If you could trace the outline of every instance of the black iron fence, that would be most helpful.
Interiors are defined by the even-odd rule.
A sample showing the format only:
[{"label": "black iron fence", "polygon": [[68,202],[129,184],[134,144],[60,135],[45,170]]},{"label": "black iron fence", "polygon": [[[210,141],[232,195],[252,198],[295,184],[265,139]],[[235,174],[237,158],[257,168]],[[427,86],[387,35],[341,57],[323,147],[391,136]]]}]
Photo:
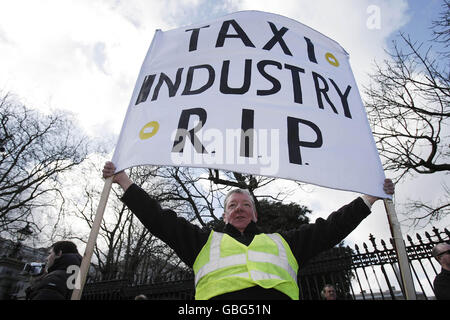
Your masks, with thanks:
[{"label": "black iron fence", "polygon": [[[388,300],[405,299],[405,294],[403,289],[392,239],[387,243],[382,240],[378,241],[370,234],[369,245],[363,243],[361,248],[356,244],[354,249],[347,247],[335,248],[314,258],[299,273],[298,281],[300,290],[300,300],[316,300],[321,299],[321,290],[325,284],[331,284],[336,288],[338,299],[359,300]],[[157,283],[140,283],[135,281],[120,279],[89,283],[85,285],[82,299],[89,300],[125,300],[134,299],[137,295],[144,294],[150,299],[160,300],[165,299],[180,299],[189,300],[194,298],[194,284],[193,279],[181,278],[177,280]],[[431,255],[431,249],[438,243],[450,241],[450,232],[445,228],[443,232],[434,228],[432,234],[425,232],[424,237],[416,234],[416,240],[407,235],[406,247],[410,268],[413,276],[417,299],[434,299],[433,281],[436,274],[440,272],[441,268]]]},{"label": "black iron fence", "polygon": [[[300,272],[299,279],[301,298],[308,300],[321,299],[320,292],[325,284],[331,284],[335,286],[339,299],[370,300],[388,300],[405,299],[405,294],[402,284],[396,255],[393,245],[393,240],[389,239],[389,245],[383,240],[378,241],[370,234],[369,244],[363,243],[361,248],[356,244],[354,250],[347,247],[346,250],[335,250],[331,256],[326,254],[317,257],[311,261],[305,269]],[[417,299],[434,299],[433,280],[442,268],[431,255],[432,248],[438,243],[449,241],[450,235],[449,230],[440,231],[434,227],[432,235],[425,231],[425,239],[417,233],[415,241],[408,234],[406,247],[410,268],[413,278]]]}]

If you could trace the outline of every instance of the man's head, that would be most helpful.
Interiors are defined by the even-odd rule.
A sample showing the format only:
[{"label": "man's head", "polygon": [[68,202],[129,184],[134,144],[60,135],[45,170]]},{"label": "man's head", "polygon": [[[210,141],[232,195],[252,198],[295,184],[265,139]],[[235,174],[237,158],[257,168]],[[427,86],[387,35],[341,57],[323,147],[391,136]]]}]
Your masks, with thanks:
[{"label": "man's head", "polygon": [[322,297],[326,300],[336,300],[336,291],[333,285],[327,284],[326,284],[323,289],[321,293]]},{"label": "man's head", "polygon": [[255,209],[255,204],[253,199],[251,195],[248,190],[242,189],[236,189],[229,192],[225,198],[224,205],[224,212],[223,216],[225,223],[228,223],[232,225],[242,233],[251,221],[257,222],[257,213]]},{"label": "man's head", "polygon": [[450,270],[450,244],[446,243],[441,243],[432,248],[432,253],[433,257],[439,262],[444,269],[449,270]]},{"label": "man's head", "polygon": [[60,258],[63,254],[70,253],[78,253],[77,247],[76,246],[73,242],[69,241],[58,241],[51,246],[49,250],[49,254],[47,258],[47,262],[46,265],[47,270],[54,264],[56,259]]}]

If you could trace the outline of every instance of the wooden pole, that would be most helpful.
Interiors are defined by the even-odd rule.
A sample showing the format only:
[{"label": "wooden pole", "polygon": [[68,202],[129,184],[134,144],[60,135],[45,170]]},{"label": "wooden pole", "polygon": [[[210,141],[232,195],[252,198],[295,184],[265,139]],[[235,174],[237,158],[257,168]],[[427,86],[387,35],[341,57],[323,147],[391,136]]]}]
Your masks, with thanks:
[{"label": "wooden pole", "polygon": [[106,179],[98,206],[96,214],[91,230],[86,247],[85,251],[76,283],[80,285],[74,288],[71,298],[71,300],[80,300],[86,279],[88,273],[93,252],[106,206],[109,197],[110,191],[112,186],[113,176]]},{"label": "wooden pole", "polygon": [[383,199],[387,215],[392,237],[394,241],[394,247],[397,256],[401,279],[405,295],[407,300],[416,300],[416,294],[413,280],[405,245],[402,235],[399,222],[398,221],[393,201],[390,199]]}]

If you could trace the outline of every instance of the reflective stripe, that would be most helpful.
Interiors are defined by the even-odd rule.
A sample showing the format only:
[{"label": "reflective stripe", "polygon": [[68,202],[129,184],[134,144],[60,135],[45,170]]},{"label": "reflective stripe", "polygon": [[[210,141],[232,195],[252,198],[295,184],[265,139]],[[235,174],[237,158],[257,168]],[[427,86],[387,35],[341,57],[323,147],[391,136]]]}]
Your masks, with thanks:
[{"label": "reflective stripe", "polygon": [[[213,232],[210,247],[210,255],[209,262],[200,268],[195,276],[195,284],[197,284],[200,279],[207,274],[219,269],[236,265],[246,264],[246,257],[245,253],[230,256],[222,258],[220,256],[220,246],[224,233]],[[248,277],[248,274],[245,275]]]},{"label": "reflective stripe", "polygon": [[261,271],[251,270],[250,273],[252,279],[256,281],[261,280],[276,279],[280,279],[281,281],[281,277],[277,275],[266,273]]},{"label": "reflective stripe", "polygon": [[[230,256],[222,258],[220,256],[220,247],[224,234],[217,232],[213,232],[210,244],[210,253],[209,262],[199,269],[195,276],[195,286],[199,282],[201,278],[210,273],[219,269],[239,265],[245,265],[247,262],[247,257],[245,253]],[[266,234],[278,246],[278,255],[262,252],[252,250],[248,250],[248,260],[254,262],[262,262],[274,264],[287,271],[295,283],[297,283],[297,275],[291,266],[288,261],[287,253],[281,238],[278,234]],[[277,275],[266,273],[261,271],[251,270],[250,273],[250,277],[254,280],[277,279],[281,279],[281,277]],[[240,273],[238,274],[227,275],[226,277],[242,277],[249,278],[249,273]]]},{"label": "reflective stripe", "polygon": [[249,273],[247,272],[243,272],[245,273],[234,274],[228,275],[222,278],[233,277],[238,277],[247,278],[248,280],[249,276]]},{"label": "reflective stripe", "polygon": [[220,259],[220,247],[221,241],[224,235],[225,234],[213,232],[212,239],[210,247],[210,262],[211,262],[217,259]]},{"label": "reflective stripe", "polygon": [[250,250],[248,250],[248,260],[256,262],[265,262],[274,264],[284,269],[289,273],[293,280],[297,283],[297,275],[293,268],[290,266],[285,248],[280,236],[277,234],[265,234],[269,237],[275,242],[278,248],[278,252],[279,252],[278,256],[272,254]]}]

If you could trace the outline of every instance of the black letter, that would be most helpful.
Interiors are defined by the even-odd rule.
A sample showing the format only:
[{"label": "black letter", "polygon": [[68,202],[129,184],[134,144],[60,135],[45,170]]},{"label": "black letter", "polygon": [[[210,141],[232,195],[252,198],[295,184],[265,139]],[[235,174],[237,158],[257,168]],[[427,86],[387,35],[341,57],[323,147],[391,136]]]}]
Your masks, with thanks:
[{"label": "black letter", "polygon": [[188,29],[184,32],[193,31],[190,38],[189,48],[189,52],[194,51],[197,49],[198,38],[200,29],[209,27],[209,25],[198,28]]},{"label": "black letter", "polygon": [[242,112],[241,132],[240,151],[240,156],[245,157],[253,157],[254,133],[254,110],[248,109],[243,109]]},{"label": "black letter", "polygon": [[135,105],[136,105],[142,102],[145,102],[149,94],[156,75],[152,74],[154,75],[148,75],[145,77],[141,88],[137,99]]},{"label": "black letter", "polygon": [[304,69],[291,65],[286,64],[283,66],[287,69],[291,70],[293,84],[294,102],[301,104],[302,104],[302,93],[300,79],[299,73],[305,73]]},{"label": "black letter", "polygon": [[[287,120],[288,138],[288,142],[289,162],[292,163],[302,165],[302,160],[300,151],[300,147],[316,148],[320,148],[323,144],[322,135],[320,130],[317,125],[310,121],[291,117],[288,117]],[[312,129],[316,134],[317,138],[315,142],[305,141],[301,141],[299,135],[299,123],[306,125]]]},{"label": "black letter", "polygon": [[269,60],[263,60],[259,62],[258,61],[257,67],[261,75],[272,83],[273,87],[271,89],[267,90],[257,90],[257,95],[263,96],[277,93],[281,89],[281,85],[279,81],[275,78],[265,72],[264,68],[268,65],[272,65],[277,67],[281,71],[282,67],[281,63],[275,61]]},{"label": "black letter", "polygon": [[[182,153],[185,145],[186,137],[187,136],[189,137],[195,149],[199,153],[207,153],[205,148],[195,134],[195,133],[201,129],[206,121],[207,117],[206,111],[202,108],[195,108],[191,109],[182,110],[180,117],[178,127],[173,146],[172,152],[177,152]],[[188,126],[191,115],[197,115],[200,121],[194,128],[188,131]]]},{"label": "black letter", "polygon": [[[199,94],[205,91],[211,87],[213,85],[215,77],[215,72],[212,66],[207,64],[203,65],[193,66],[188,69],[187,76],[186,84],[183,92],[182,95],[190,95]],[[196,69],[200,69],[202,68],[207,69],[209,75],[208,82],[204,85],[198,89],[194,90],[191,90],[192,83],[193,81],[194,72]]]},{"label": "black letter", "polygon": [[287,28],[283,27],[279,30],[277,28],[273,23],[269,22],[268,22],[271,28],[274,35],[270,41],[262,48],[265,50],[269,50],[278,42],[280,45],[283,51],[286,55],[288,55],[292,56],[292,54],[284,41],[282,37],[288,30]]},{"label": "black letter", "polygon": [[348,96],[351,89],[351,86],[347,86],[345,93],[343,95],[342,93],[334,81],[330,78],[329,79],[335,88],[337,92],[341,99],[342,104],[344,111],[344,115],[348,118],[352,118],[351,115],[347,99],[348,99]]},{"label": "black letter", "polygon": [[[223,22],[222,26],[219,32],[218,38],[215,47],[223,47],[225,39],[226,38],[240,38],[246,47],[255,47],[246,34],[243,30],[235,20],[228,20]],[[227,33],[230,26],[231,24],[237,33],[238,34],[227,34]]]},{"label": "black letter", "polygon": [[171,80],[166,74],[162,73],[161,72],[160,77],[154,92],[153,94],[152,101],[156,100],[157,98],[162,85],[164,82],[168,85],[167,86],[169,93],[169,97],[171,97],[175,96],[181,81],[181,77],[183,69],[184,68],[179,68],[177,71],[175,84],[173,84]]},{"label": "black letter", "polygon": [[[326,81],[320,74],[313,72],[312,73],[314,80],[317,99],[319,108],[324,109],[324,107],[322,99],[322,95],[324,96],[326,100],[332,108],[335,113],[338,114],[338,112],[329,98],[327,94],[329,87]],[[321,80],[324,85],[324,88],[320,88],[319,79]]]},{"label": "black letter", "polygon": [[224,60],[221,72],[220,88],[220,92],[224,94],[245,94],[249,89],[251,81],[251,69],[252,59],[246,59],[245,61],[244,82],[241,88],[230,88],[228,85],[228,79],[230,60]]},{"label": "black letter", "polygon": [[312,42],[309,38],[305,37],[303,38],[306,40],[307,44],[308,57],[310,61],[317,64],[317,61],[315,55],[314,46]]}]

